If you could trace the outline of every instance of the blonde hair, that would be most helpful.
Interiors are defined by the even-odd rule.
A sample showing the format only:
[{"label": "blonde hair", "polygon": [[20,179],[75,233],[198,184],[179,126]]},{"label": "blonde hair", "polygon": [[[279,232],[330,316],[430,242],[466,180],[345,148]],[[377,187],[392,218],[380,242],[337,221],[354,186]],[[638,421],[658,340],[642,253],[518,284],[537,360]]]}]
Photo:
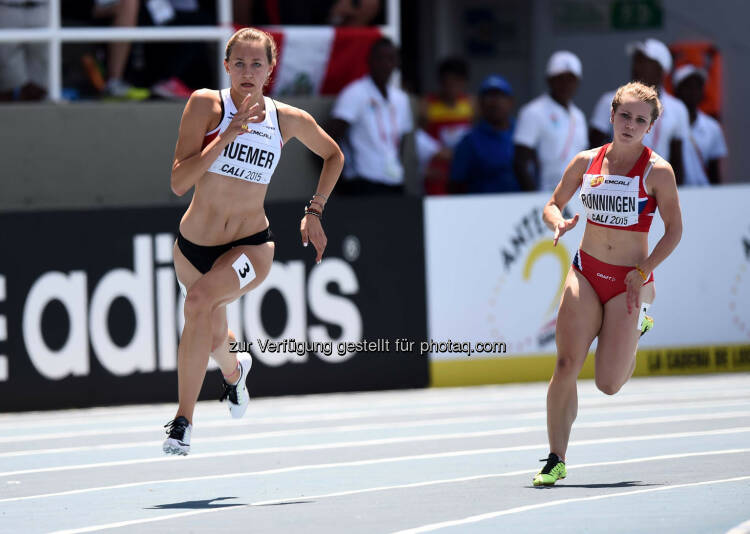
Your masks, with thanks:
[{"label": "blonde hair", "polygon": [[275,41],[270,34],[262,30],[255,28],[243,28],[234,33],[227,43],[225,54],[225,60],[229,61],[232,49],[235,43],[239,41],[244,42],[260,42],[264,44],[269,65],[273,68],[276,64],[277,60],[277,49]]},{"label": "blonde hair", "polygon": [[657,120],[663,110],[663,108],[658,96],[658,93],[655,86],[648,86],[640,82],[634,81],[618,88],[612,102],[612,110],[614,113],[622,102],[624,96],[628,94],[634,97],[640,101],[648,104],[652,106],[651,119],[651,123]]}]

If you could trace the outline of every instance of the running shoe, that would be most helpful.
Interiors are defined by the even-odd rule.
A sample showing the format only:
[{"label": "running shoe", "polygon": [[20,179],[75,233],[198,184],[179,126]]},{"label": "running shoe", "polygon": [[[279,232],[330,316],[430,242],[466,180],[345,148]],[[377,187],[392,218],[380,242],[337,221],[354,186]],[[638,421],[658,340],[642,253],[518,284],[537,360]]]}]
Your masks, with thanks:
[{"label": "running shoe", "polygon": [[192,426],[184,416],[180,416],[167,423],[164,427],[167,428],[167,438],[163,444],[163,450],[165,454],[180,455],[184,456],[188,454],[190,450],[190,442]]},{"label": "running shoe", "polygon": [[245,413],[249,404],[250,398],[246,383],[252,364],[252,359],[249,353],[244,352],[237,355],[243,359],[239,359],[239,365],[241,373],[239,380],[235,385],[231,385],[223,381],[223,391],[219,401],[229,400],[228,406],[230,413],[233,418],[241,418]]},{"label": "running shoe", "polygon": [[645,315],[641,323],[640,328],[641,332],[640,336],[643,336],[647,331],[651,330],[654,326],[654,320],[651,316]]},{"label": "running shoe", "polygon": [[548,458],[539,460],[542,462],[546,462],[545,466],[537,473],[533,480],[533,486],[549,486],[554,485],[557,480],[566,478],[567,473],[565,464],[555,453],[550,453]]}]

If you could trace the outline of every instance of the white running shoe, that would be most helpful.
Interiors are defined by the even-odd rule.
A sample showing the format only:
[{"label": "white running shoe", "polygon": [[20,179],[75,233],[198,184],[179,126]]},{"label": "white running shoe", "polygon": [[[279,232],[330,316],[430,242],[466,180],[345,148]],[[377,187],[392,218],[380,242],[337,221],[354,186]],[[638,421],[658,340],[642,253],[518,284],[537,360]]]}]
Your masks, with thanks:
[{"label": "white running shoe", "polygon": [[165,425],[167,429],[168,438],[163,442],[163,450],[165,454],[179,455],[186,456],[190,450],[190,442],[192,426],[184,416],[179,416]]},{"label": "white running shoe", "polygon": [[223,387],[224,389],[219,401],[229,400],[229,409],[230,413],[233,418],[241,418],[245,413],[249,404],[250,398],[246,383],[252,364],[252,359],[249,353],[244,352],[238,354],[239,365],[241,371],[241,375],[236,385],[229,385],[224,380]]}]

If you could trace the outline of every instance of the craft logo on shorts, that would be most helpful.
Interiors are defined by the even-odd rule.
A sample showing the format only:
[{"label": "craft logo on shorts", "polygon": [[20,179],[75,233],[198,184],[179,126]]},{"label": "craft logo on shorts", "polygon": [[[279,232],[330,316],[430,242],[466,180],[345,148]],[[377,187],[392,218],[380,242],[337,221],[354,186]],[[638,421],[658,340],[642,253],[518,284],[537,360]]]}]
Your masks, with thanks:
[{"label": "craft logo on shorts", "polygon": [[603,183],[604,181],[604,176],[600,175],[595,177],[591,178],[590,182],[590,186],[593,187],[597,187]]}]

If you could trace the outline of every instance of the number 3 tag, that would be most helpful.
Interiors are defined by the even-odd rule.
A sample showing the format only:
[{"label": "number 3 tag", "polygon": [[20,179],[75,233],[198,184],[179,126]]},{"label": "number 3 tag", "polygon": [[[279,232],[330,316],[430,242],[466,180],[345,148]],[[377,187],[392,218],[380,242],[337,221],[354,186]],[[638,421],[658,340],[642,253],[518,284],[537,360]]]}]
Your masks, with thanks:
[{"label": "number 3 tag", "polygon": [[255,279],[256,275],[251,263],[247,256],[243,253],[232,265],[238,276],[240,285],[240,288],[242,288],[254,279]]}]

